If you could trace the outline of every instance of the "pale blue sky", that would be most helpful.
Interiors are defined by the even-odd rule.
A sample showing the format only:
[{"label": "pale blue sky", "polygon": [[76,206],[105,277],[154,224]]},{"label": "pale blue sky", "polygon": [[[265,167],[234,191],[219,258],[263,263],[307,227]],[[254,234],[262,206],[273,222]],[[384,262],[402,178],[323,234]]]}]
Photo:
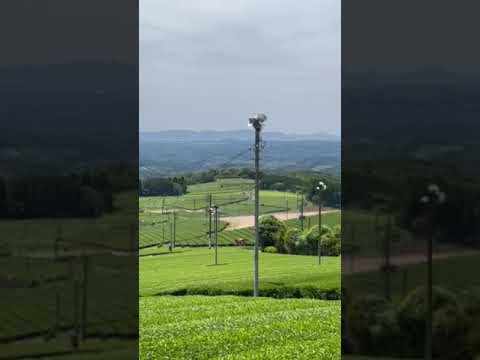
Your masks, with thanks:
[{"label": "pale blue sky", "polygon": [[218,0],[141,0],[140,6],[140,131],[175,129],[241,129],[247,126],[248,117],[251,112],[266,112],[269,117],[268,130],[303,133],[324,131],[339,134],[340,127],[340,0],[238,0],[234,1]]}]

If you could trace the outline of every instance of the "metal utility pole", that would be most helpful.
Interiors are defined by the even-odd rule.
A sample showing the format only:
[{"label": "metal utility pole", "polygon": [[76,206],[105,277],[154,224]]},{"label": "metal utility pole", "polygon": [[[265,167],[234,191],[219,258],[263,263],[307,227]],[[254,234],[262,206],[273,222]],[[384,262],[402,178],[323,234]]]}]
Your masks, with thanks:
[{"label": "metal utility pole", "polygon": [[433,322],[433,281],[432,277],[433,257],[433,237],[430,233],[427,237],[427,256],[428,260],[427,265],[427,303],[426,326],[425,356],[426,360],[432,360],[432,354]]},{"label": "metal utility pole", "polygon": [[176,211],[174,211],[173,214],[173,248],[177,247],[176,246]]},{"label": "metal utility pole", "polygon": [[57,230],[57,237],[55,238],[54,247],[54,256],[56,260],[58,258],[59,246],[63,239],[62,238],[62,229],[61,225],[60,225]]},{"label": "metal utility pole", "polygon": [[162,225],[162,246],[165,242],[165,221]]},{"label": "metal utility pole", "polygon": [[304,196],[302,195],[300,202],[300,216],[301,230],[303,233],[304,229],[304,218],[305,220],[304,213]]},{"label": "metal utility pole", "polygon": [[82,321],[81,319],[82,327],[82,338],[83,342],[86,338],[87,332],[87,305],[88,297],[87,293],[88,289],[88,276],[89,260],[88,256],[84,256],[83,259],[83,290],[82,313]]},{"label": "metal utility pole", "polygon": [[384,253],[385,261],[384,265],[385,279],[385,297],[387,301],[391,301],[391,280],[390,276],[391,264],[390,260],[391,254],[391,240],[392,224],[391,215],[388,215],[387,220],[384,243]]},{"label": "metal utility pole", "polygon": [[69,271],[69,276],[73,286],[72,290],[73,294],[73,312],[72,316],[73,326],[72,332],[70,336],[70,340],[72,347],[74,351],[78,350],[79,342],[80,329],[79,324],[79,287],[76,270],[75,262],[75,258],[71,257],[68,261]]},{"label": "metal utility pole", "polygon": [[170,222],[169,224],[170,236],[169,251],[171,252],[173,249],[173,223]]},{"label": "metal utility pole", "polygon": [[212,215],[211,211],[212,205],[212,196],[210,193],[208,196],[208,204],[209,202],[208,208],[209,220],[208,239],[208,244],[210,250],[212,246]]},{"label": "metal utility pole", "polygon": [[214,222],[215,240],[215,265],[218,265],[218,206],[215,205],[213,208],[214,210],[215,219]]},{"label": "metal utility pole", "polygon": [[288,222],[288,214],[289,208],[288,203],[288,199],[286,199],[286,219]]},{"label": "metal utility pole", "polygon": [[260,175],[260,166],[259,162],[260,154],[260,133],[262,129],[263,123],[267,120],[266,115],[262,114],[255,114],[249,119],[249,123],[255,130],[255,201],[255,235],[254,258],[254,273],[253,294],[254,298],[259,296],[259,247],[260,243],[259,224],[259,197]]},{"label": "metal utility pole", "polygon": [[322,235],[322,205],[321,194],[320,192],[319,198],[318,217],[318,226],[319,232],[318,251],[318,263],[321,264],[321,257],[322,253],[321,249]]}]

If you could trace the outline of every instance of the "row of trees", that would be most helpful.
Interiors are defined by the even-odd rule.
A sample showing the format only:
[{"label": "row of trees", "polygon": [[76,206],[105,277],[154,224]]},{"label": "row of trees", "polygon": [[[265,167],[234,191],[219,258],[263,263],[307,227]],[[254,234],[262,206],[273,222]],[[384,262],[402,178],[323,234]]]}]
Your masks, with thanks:
[{"label": "row of trees", "polygon": [[27,177],[11,179],[0,178],[0,217],[21,218],[56,217],[96,217],[113,210],[113,187],[107,173],[103,172],[96,173],[85,173],[80,175],[60,176],[49,176]]},{"label": "row of trees", "polygon": [[[289,227],[283,222],[271,216],[261,218],[259,230],[262,248],[265,252],[276,252],[289,254],[316,255],[317,253],[319,237],[318,225],[302,231],[295,227]],[[321,229],[321,240],[322,254],[326,256],[336,256],[340,255],[341,249],[341,227],[338,225],[331,227],[323,225]]]},{"label": "row of trees", "polygon": [[187,191],[187,185],[186,181],[184,177],[174,178],[150,178],[140,181],[140,196],[179,196],[185,194]]},{"label": "row of trees", "polygon": [[396,173],[394,168],[390,172],[387,165],[381,166],[383,171],[368,170],[371,165],[367,164],[361,164],[361,169],[350,168],[344,176],[345,180],[343,184],[343,204],[345,208],[359,208],[373,212],[387,212],[395,215],[395,222],[407,231],[415,231],[414,225],[422,206],[419,200],[426,185],[433,183],[439,185],[446,194],[446,201],[436,209],[434,224],[436,241],[447,242],[476,246],[480,246],[480,186],[475,179],[462,176],[458,174],[448,177],[444,174],[422,176],[421,174],[428,172],[420,164],[405,166],[405,172],[401,174]]}]

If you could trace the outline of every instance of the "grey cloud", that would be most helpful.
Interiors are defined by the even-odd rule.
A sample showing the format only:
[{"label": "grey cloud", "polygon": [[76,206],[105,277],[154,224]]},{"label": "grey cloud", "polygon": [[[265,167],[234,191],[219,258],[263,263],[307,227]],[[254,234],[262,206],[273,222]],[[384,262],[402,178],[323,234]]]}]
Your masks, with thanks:
[{"label": "grey cloud", "polygon": [[340,51],[339,6],[335,6],[334,0],[297,2],[291,1],[240,1],[235,8],[229,8],[229,2],[209,0],[201,3],[209,5],[204,9],[194,6],[200,2],[183,0],[175,5],[171,3],[160,14],[161,3],[146,2],[141,16],[141,130],[175,128],[240,128],[244,126],[246,116],[253,111],[265,111],[272,115],[271,129],[306,132],[323,130],[338,133],[340,125]]}]

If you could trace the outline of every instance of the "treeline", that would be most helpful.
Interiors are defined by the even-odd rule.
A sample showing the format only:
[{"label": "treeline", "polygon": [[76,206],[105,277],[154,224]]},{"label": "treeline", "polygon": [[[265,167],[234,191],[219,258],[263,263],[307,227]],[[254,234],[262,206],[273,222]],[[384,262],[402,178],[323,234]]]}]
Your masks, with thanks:
[{"label": "treeline", "polygon": [[0,178],[0,218],[39,218],[46,217],[50,218],[67,217],[97,217],[114,210],[114,192],[130,190],[136,188],[138,179],[137,172],[130,168],[120,166],[115,168],[91,171],[86,171],[82,173],[63,176],[40,176],[9,178]]},{"label": "treeline", "polygon": [[185,179],[182,175],[182,177],[166,178],[150,178],[140,181],[140,196],[179,196],[185,194],[187,191],[187,184]]},{"label": "treeline", "polygon": [[[475,178],[461,175],[451,170],[452,177],[443,173],[426,175],[428,171],[428,167],[421,164],[411,164],[405,165],[403,174],[398,174],[395,169],[383,164],[380,167],[382,171],[375,170],[372,164],[362,163],[360,168],[350,167],[345,176],[343,205],[349,208],[358,208],[375,213],[389,213],[394,215],[396,224],[408,231],[415,233],[421,230],[418,226],[419,222],[425,215],[425,207],[420,201],[429,184],[437,184],[446,195],[446,202],[430,209],[428,214],[430,230],[435,232],[434,236],[437,242],[451,242],[480,247],[480,185]],[[368,171],[370,165],[372,170]]]},{"label": "treeline", "polygon": [[341,182],[339,177],[329,174],[320,174],[312,172],[307,172],[303,173],[284,174],[264,173],[261,178],[262,189],[267,190],[285,191],[292,192],[297,192],[305,194],[307,200],[316,204],[319,202],[319,194],[317,188],[319,181],[323,181],[327,185],[327,189],[322,194],[322,201],[325,205],[332,206],[339,206],[341,201]]}]

